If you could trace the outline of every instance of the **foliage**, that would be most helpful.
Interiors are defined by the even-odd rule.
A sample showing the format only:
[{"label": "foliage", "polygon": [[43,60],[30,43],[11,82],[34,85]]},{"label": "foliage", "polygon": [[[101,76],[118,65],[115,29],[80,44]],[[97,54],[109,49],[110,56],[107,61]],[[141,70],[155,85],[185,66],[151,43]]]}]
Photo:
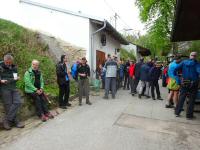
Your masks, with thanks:
[{"label": "foliage", "polygon": [[143,39],[147,39],[146,44],[148,49],[149,48],[150,48],[154,55],[166,55],[170,50],[171,49],[170,36],[172,25],[173,17],[174,12],[175,0],[136,0],[136,4],[138,7],[140,11],[140,20],[147,24],[148,31],[147,35],[144,36],[139,39],[138,43],[140,43]]},{"label": "foliage", "polygon": [[122,60],[128,60],[128,59],[132,60],[136,60],[136,58],[134,54],[134,52],[129,52],[126,50],[121,48],[120,51],[120,56]]}]

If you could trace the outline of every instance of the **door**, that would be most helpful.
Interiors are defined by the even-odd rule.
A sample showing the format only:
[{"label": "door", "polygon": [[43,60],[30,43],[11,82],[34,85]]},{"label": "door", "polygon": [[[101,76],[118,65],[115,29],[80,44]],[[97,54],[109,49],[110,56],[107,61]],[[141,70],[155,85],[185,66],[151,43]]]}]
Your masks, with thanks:
[{"label": "door", "polygon": [[105,53],[101,51],[97,50],[96,53],[96,68],[98,68],[100,64],[104,64],[105,62],[105,58],[106,60],[105,55]]}]

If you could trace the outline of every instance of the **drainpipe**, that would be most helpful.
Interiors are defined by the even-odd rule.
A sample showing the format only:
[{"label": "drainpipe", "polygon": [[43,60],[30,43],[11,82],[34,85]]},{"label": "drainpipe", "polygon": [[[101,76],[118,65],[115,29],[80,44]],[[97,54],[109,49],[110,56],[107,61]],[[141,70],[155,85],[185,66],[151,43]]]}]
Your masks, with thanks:
[{"label": "drainpipe", "polygon": [[91,58],[90,56],[91,60],[91,76],[92,80],[94,77],[93,76],[95,72],[96,68],[94,68],[94,63],[93,58],[95,57],[94,54],[94,50],[95,52],[94,47],[94,38],[95,34],[96,34],[106,28],[106,20],[104,20],[104,24],[103,27],[99,28],[99,29],[92,33],[91,38]]}]

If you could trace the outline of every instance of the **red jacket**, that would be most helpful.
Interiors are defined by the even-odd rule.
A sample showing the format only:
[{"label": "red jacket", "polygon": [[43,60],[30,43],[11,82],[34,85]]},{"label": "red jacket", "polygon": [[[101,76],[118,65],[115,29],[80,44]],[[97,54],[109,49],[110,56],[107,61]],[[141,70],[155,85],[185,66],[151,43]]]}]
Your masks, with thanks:
[{"label": "red jacket", "polygon": [[129,76],[132,77],[134,76],[135,70],[135,64],[132,64],[129,68]]}]

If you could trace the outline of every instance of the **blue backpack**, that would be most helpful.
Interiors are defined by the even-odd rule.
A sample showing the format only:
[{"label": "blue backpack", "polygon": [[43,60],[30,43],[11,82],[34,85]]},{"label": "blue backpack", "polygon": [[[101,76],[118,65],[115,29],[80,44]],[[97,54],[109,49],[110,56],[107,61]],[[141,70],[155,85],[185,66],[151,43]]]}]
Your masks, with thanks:
[{"label": "blue backpack", "polygon": [[74,63],[71,68],[71,74],[74,79],[76,79],[78,75],[78,70],[77,72],[78,68],[78,64],[76,63]]}]

